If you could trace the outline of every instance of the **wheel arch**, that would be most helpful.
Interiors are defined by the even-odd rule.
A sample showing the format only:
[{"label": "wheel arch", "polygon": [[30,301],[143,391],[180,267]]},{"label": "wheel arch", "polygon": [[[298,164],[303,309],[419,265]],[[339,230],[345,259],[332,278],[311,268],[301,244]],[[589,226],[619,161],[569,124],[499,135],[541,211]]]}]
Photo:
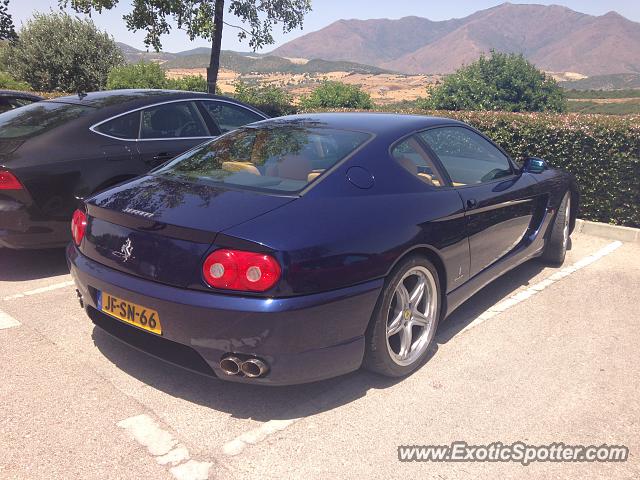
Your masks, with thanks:
[{"label": "wheel arch", "polygon": [[570,186],[569,192],[571,196],[570,215],[570,230],[571,234],[574,231],[579,210],[579,204],[580,196],[579,192],[575,186]]},{"label": "wheel arch", "polygon": [[386,277],[403,261],[408,257],[416,255],[425,257],[433,264],[437,271],[441,295],[442,306],[446,307],[447,274],[444,262],[436,249],[429,245],[417,245],[406,251],[396,259],[387,272],[385,276]]}]

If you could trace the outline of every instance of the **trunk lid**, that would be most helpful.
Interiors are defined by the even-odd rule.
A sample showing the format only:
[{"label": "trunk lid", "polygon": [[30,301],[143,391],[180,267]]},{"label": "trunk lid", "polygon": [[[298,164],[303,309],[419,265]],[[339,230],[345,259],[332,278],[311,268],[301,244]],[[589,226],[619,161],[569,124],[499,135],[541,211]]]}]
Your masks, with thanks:
[{"label": "trunk lid", "polygon": [[240,191],[182,181],[153,175],[149,175],[106,191],[90,199],[87,204],[89,218],[87,232],[81,247],[82,254],[100,263],[123,272],[167,284],[186,288],[202,286],[201,268],[204,257],[218,233],[271,211],[293,201],[295,197],[270,195],[248,191]]}]

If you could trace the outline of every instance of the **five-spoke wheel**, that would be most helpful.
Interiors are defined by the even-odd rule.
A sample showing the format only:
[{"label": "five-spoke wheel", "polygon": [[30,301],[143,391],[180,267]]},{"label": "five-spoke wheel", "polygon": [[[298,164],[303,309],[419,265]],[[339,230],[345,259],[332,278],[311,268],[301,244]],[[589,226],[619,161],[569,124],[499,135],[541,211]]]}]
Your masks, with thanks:
[{"label": "five-spoke wheel", "polygon": [[401,376],[409,373],[419,366],[421,361],[425,358],[437,328],[440,311],[440,294],[437,270],[425,257],[414,256],[407,259],[395,268],[385,283],[385,288],[377,305],[367,335],[367,350],[364,364],[368,369],[390,376]]}]

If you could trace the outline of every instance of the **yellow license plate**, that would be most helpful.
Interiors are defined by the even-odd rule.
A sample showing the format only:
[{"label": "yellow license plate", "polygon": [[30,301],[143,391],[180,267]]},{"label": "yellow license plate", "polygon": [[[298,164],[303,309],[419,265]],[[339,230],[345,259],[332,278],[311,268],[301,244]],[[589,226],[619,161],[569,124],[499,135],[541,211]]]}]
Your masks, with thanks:
[{"label": "yellow license plate", "polygon": [[141,306],[119,298],[104,292],[99,292],[99,309],[103,312],[122,321],[151,332],[162,336],[162,329],[158,312],[154,310]]}]

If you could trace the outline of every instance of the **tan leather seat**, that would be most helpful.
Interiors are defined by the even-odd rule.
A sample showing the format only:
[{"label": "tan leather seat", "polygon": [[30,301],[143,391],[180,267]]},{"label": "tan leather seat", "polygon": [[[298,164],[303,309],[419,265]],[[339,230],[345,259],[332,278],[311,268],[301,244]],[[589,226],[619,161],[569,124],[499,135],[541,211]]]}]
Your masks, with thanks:
[{"label": "tan leather seat", "polygon": [[323,169],[315,169],[317,170],[312,170],[307,176],[307,182],[311,182],[319,176],[326,170]]},{"label": "tan leather seat", "polygon": [[261,174],[257,168],[252,163],[248,162],[231,161],[227,161],[222,163],[222,169],[226,171],[234,173],[243,172],[252,174],[257,176],[261,176]]},{"label": "tan leather seat", "polygon": [[441,184],[439,180],[438,179],[434,179],[432,175],[425,173],[418,173],[417,176],[428,183],[432,184],[434,186],[441,186]]}]

